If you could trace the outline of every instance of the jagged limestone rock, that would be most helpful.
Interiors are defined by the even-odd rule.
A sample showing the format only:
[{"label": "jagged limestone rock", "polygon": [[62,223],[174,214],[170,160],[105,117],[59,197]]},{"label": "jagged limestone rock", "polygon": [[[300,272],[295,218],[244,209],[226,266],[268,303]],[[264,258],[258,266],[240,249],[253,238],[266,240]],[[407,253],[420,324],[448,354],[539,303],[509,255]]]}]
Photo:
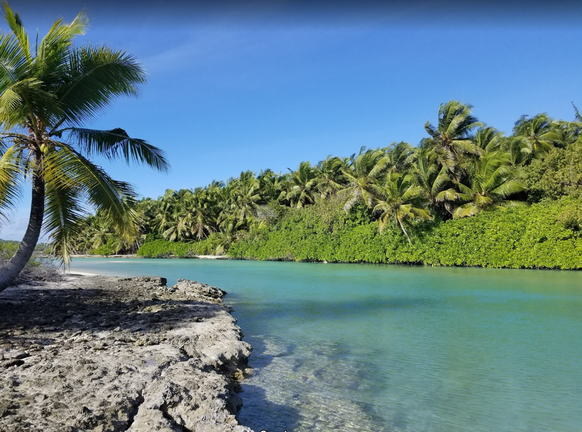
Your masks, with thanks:
[{"label": "jagged limestone rock", "polygon": [[221,304],[223,290],[183,279],[169,290],[163,277],[118,278],[97,276],[93,277],[71,277],[63,282],[8,288],[0,296],[0,432],[48,432],[77,431],[108,432],[127,431],[138,432],[165,431],[252,432],[249,428],[239,425],[235,417],[242,403],[236,392],[240,387],[237,381],[248,371],[247,362],[252,347],[241,340],[243,335],[226,307]]}]

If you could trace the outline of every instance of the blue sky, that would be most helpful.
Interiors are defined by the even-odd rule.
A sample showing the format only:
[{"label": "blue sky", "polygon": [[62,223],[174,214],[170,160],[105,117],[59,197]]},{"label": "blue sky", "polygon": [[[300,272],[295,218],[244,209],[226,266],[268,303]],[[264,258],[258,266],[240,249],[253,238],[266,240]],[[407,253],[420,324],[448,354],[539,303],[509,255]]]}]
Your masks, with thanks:
[{"label": "blue sky", "polygon": [[[114,178],[133,182],[141,196],[159,197],[167,189],[192,188],[238,176],[241,171],[267,169],[282,173],[306,160],[316,163],[329,155],[348,156],[365,146],[372,149],[402,140],[416,145],[426,135],[423,127],[426,121],[436,122],[439,105],[452,99],[471,104],[475,115],[483,122],[509,134],[515,121],[522,115],[533,115],[544,112],[554,118],[573,119],[572,101],[582,107],[582,8],[566,2],[532,3],[521,9],[516,2],[372,2],[355,3],[215,2],[211,8],[171,0],[164,2],[81,1],[43,2],[24,0],[9,2],[32,34],[38,29],[41,37],[58,16],[69,22],[83,7],[91,20],[87,35],[78,39],[79,44],[103,44],[132,53],[146,68],[150,77],[138,99],[118,99],[88,127],[109,129],[119,127],[165,150],[172,167],[169,173],[162,174],[148,169],[98,161]],[[20,239],[27,223],[29,187],[10,223],[0,225],[0,239]]]}]

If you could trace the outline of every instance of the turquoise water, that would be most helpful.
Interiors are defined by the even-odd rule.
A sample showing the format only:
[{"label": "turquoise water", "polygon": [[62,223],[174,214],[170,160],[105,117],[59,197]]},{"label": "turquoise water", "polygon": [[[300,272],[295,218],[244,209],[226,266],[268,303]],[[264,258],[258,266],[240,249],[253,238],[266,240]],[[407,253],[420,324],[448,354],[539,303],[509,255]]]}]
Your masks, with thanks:
[{"label": "turquoise water", "polygon": [[246,340],[254,346],[251,364],[256,374],[245,382],[240,422],[259,431],[500,431],[582,431],[582,272],[541,271],[237,261],[91,259],[75,259],[71,270],[117,275],[162,275],[172,284],[179,278],[192,279],[218,286],[230,293],[225,300],[233,306]]}]

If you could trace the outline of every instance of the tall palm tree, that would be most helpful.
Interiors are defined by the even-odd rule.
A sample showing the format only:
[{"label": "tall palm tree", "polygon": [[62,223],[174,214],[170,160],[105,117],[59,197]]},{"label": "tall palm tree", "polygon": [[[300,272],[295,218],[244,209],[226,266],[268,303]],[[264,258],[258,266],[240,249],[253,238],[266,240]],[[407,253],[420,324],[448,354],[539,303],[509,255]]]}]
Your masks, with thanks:
[{"label": "tall palm tree", "polygon": [[5,17],[11,32],[0,34],[0,129],[0,213],[11,207],[19,194],[18,184],[23,179],[32,179],[32,203],[28,227],[16,253],[0,272],[0,291],[13,282],[30,258],[39,237],[43,224],[64,262],[68,262],[71,239],[84,211],[82,203],[85,199],[113,223],[118,233],[127,236],[135,234],[135,215],[130,206],[133,189],[128,183],[114,180],[87,158],[93,155],[101,155],[111,159],[120,157],[130,162],[144,163],[159,170],[166,170],[168,165],[161,151],[143,140],[132,138],[120,128],[102,131],[80,128],[82,123],[96,114],[116,97],[123,95],[136,95],[136,86],[145,82],[145,72],[131,55],[102,46],[73,47],[74,37],[84,34],[88,20],[82,12],[69,25],[57,19],[42,40],[32,49],[28,36],[18,15],[5,3],[4,7]]},{"label": "tall palm tree", "polygon": [[460,180],[462,175],[461,164],[463,160],[463,156],[469,154],[478,155],[484,152],[474,142],[471,134],[473,129],[483,125],[471,113],[471,106],[455,101],[450,101],[441,105],[439,109],[438,119],[438,123],[436,127],[428,122],[425,125],[425,129],[430,137],[423,140],[421,145],[434,151],[440,164],[446,168],[453,178]]}]

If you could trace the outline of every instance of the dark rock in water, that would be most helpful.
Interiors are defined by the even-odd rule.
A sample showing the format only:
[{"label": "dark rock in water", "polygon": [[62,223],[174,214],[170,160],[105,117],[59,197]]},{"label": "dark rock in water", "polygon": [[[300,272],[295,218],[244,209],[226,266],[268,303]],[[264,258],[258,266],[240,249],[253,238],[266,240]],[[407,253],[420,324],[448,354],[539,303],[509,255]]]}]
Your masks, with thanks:
[{"label": "dark rock in water", "polygon": [[[239,425],[235,417],[242,404],[236,393],[240,388],[238,381],[249,373],[247,361],[251,351],[250,345],[242,341],[242,332],[221,301],[225,291],[197,282],[181,280],[173,287],[166,287],[166,279],[158,277],[119,278],[96,276],[69,278],[62,282],[9,288],[0,294],[0,397],[0,431],[22,432],[93,431],[109,432],[124,431],[139,432],[164,431],[253,432],[249,428]],[[34,326],[24,327],[30,321]]]}]

